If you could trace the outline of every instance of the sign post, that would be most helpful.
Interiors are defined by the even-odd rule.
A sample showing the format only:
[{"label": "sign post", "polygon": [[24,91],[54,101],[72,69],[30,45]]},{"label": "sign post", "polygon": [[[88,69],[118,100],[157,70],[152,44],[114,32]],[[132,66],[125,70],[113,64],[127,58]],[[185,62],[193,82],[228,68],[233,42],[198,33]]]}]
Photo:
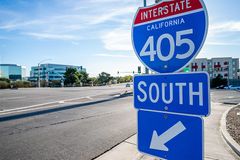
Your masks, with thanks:
[{"label": "sign post", "polygon": [[208,17],[206,8],[203,0],[164,0],[156,4],[150,6],[146,6],[146,0],[144,0],[144,7],[139,8],[133,21],[132,32],[132,42],[135,53],[141,62],[149,69],[160,74],[150,75],[135,75],[134,80],[134,106],[138,111],[138,151],[168,160],[204,160],[204,125],[202,117],[210,115],[210,93],[209,76],[207,72],[187,73],[175,73],[183,70],[197,55],[200,51],[205,41],[208,28]]}]

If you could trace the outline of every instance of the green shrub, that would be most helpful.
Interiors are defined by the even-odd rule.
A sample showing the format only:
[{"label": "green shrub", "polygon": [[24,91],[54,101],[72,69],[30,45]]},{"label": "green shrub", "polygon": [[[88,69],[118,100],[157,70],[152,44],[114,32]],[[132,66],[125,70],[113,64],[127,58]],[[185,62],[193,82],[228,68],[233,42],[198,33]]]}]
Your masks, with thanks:
[{"label": "green shrub", "polygon": [[23,86],[24,88],[28,88],[31,87],[31,83],[28,81],[23,81]]},{"label": "green shrub", "polygon": [[54,80],[50,82],[50,87],[61,87],[61,81],[59,80]]},{"label": "green shrub", "polygon": [[0,81],[0,89],[5,89],[10,87],[9,83],[5,81]]},{"label": "green shrub", "polygon": [[0,81],[4,81],[8,83],[10,83],[10,80],[7,78],[0,78]]},{"label": "green shrub", "polygon": [[11,88],[27,88],[31,87],[31,83],[27,81],[16,81],[11,83]]}]

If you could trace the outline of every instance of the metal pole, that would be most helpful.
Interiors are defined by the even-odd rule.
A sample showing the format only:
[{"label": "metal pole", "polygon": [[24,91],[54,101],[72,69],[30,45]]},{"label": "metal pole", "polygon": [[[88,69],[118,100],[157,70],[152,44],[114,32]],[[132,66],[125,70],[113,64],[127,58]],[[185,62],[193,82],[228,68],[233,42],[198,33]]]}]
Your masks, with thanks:
[{"label": "metal pole", "polygon": [[38,88],[40,88],[40,63],[38,63]]},{"label": "metal pole", "polygon": [[229,72],[230,68],[229,63],[228,61],[228,77],[227,84],[229,88],[230,83],[229,82],[229,78],[230,70]]},{"label": "metal pole", "polygon": [[144,2],[144,7],[146,7],[147,6],[146,1],[147,0],[143,0]]}]

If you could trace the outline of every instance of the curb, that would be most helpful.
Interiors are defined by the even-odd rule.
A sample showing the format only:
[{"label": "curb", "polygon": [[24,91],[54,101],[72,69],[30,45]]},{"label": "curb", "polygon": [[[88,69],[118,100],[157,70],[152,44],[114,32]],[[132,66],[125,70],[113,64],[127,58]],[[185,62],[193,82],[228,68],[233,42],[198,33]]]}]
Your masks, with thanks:
[{"label": "curb", "polygon": [[240,103],[228,102],[223,102],[223,104],[230,105],[238,105]]},{"label": "curb", "polygon": [[235,141],[228,132],[226,126],[226,118],[229,111],[233,108],[235,107],[232,107],[230,108],[226,111],[224,113],[222,116],[220,124],[220,130],[222,135],[224,139],[227,143],[233,150],[239,157],[240,155],[240,145],[236,142]]}]

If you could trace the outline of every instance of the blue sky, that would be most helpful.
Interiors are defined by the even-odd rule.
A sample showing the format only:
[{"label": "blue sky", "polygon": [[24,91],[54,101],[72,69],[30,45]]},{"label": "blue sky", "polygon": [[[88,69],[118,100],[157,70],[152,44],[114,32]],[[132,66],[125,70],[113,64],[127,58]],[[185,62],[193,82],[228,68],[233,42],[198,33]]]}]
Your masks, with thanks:
[{"label": "blue sky", "polygon": [[[91,76],[95,76],[103,70],[116,76],[117,71],[126,72],[136,71],[137,67],[140,63],[132,49],[131,38],[131,27],[133,18],[137,8],[144,3],[140,0],[0,0],[0,63],[12,63],[27,66],[28,70],[39,62],[44,59],[51,59],[47,63],[82,65],[86,67]],[[240,14],[239,10],[240,0],[204,0],[208,9],[210,23],[208,36],[205,44],[198,57],[207,57],[207,58],[229,56],[239,58],[240,44]],[[153,4],[153,0],[148,0],[148,4]]]}]

